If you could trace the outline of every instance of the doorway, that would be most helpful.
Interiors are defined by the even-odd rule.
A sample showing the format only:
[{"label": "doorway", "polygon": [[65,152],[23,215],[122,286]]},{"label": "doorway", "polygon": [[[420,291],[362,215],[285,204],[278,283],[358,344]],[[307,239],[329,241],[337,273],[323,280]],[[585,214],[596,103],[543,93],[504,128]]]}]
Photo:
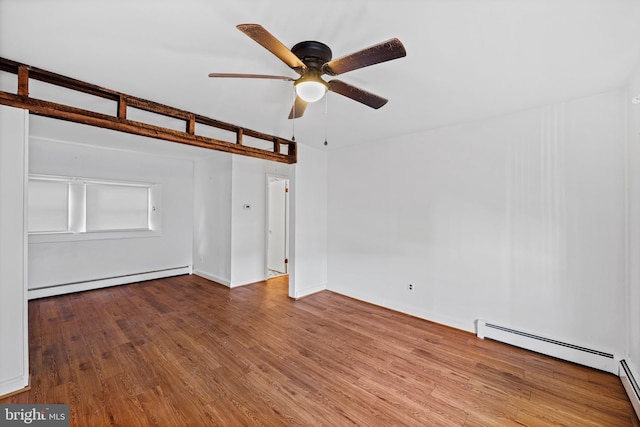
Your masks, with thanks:
[{"label": "doorway", "polygon": [[267,278],[282,276],[288,274],[288,202],[289,182],[288,178],[269,175],[267,182],[268,186],[267,193]]}]

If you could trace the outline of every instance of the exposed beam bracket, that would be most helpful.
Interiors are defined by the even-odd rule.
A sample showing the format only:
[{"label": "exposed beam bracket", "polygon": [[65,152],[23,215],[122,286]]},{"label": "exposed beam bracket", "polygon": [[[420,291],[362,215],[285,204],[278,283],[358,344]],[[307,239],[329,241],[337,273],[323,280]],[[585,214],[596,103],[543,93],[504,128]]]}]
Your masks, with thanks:
[{"label": "exposed beam bracket", "polygon": [[118,100],[117,117],[120,119],[126,119],[126,111],[127,107],[126,98],[123,94],[122,96],[120,96]]},{"label": "exposed beam bracket", "polygon": [[21,96],[29,96],[29,71],[28,67],[24,65],[20,65],[18,68],[18,85],[17,94]]},{"label": "exposed beam bracket", "polygon": [[195,115],[191,114],[193,115],[190,115],[187,121],[186,130],[187,133],[191,135],[195,135],[195,126],[196,124]]},{"label": "exposed beam bracket", "polygon": [[243,131],[242,129],[238,129],[236,133],[236,144],[239,145],[243,145]]}]

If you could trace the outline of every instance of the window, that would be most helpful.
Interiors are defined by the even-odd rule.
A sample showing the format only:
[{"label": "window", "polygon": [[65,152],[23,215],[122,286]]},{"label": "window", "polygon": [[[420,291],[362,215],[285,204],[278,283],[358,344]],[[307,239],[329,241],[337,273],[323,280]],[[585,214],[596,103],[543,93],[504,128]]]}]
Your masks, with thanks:
[{"label": "window", "polygon": [[134,237],[130,233],[158,231],[160,227],[159,205],[160,199],[160,186],[156,184],[99,180],[82,178],[42,176],[32,175],[29,179],[29,189],[28,230],[31,235],[69,235],[76,239],[124,237]]},{"label": "window", "polygon": [[69,232],[69,182],[64,180],[50,180],[30,178],[29,182],[28,207],[28,216],[29,232]]},{"label": "window", "polygon": [[140,229],[149,229],[149,186],[136,186],[116,184],[88,183],[86,187],[86,231],[94,231]]}]

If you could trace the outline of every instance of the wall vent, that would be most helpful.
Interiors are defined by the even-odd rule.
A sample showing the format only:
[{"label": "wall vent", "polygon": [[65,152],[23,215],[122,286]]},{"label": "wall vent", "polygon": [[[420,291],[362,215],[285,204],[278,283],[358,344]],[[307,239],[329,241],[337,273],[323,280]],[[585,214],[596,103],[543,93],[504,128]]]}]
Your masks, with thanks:
[{"label": "wall vent", "polygon": [[477,320],[477,336],[482,339],[488,338],[557,358],[580,364],[612,373],[617,375],[619,370],[618,361],[613,354],[568,343],[531,333],[502,326],[482,320]]}]

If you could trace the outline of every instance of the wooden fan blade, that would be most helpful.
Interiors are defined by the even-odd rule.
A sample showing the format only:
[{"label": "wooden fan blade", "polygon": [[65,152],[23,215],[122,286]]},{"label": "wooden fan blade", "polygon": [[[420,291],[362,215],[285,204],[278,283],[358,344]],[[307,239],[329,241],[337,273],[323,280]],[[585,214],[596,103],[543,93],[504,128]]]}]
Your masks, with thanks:
[{"label": "wooden fan blade", "polygon": [[323,65],[322,70],[325,73],[331,75],[339,75],[353,70],[388,61],[406,56],[406,51],[401,41],[395,37],[386,41],[331,61]]},{"label": "wooden fan blade", "polygon": [[295,81],[295,79],[285,76],[266,75],[258,74],[248,74],[226,73],[209,73],[208,76],[216,78],[245,78],[264,79],[268,79],[290,81]]},{"label": "wooden fan blade", "polygon": [[293,119],[302,117],[304,113],[308,103],[299,97],[296,97],[288,118],[289,119]]},{"label": "wooden fan blade", "polygon": [[263,27],[258,24],[239,24],[237,28],[273,54],[281,60],[287,65],[298,72],[307,69],[306,65],[283,44]]},{"label": "wooden fan blade", "polygon": [[328,90],[347,97],[364,104],[374,109],[378,109],[387,103],[388,99],[382,97],[338,80],[332,80],[328,82]]}]

